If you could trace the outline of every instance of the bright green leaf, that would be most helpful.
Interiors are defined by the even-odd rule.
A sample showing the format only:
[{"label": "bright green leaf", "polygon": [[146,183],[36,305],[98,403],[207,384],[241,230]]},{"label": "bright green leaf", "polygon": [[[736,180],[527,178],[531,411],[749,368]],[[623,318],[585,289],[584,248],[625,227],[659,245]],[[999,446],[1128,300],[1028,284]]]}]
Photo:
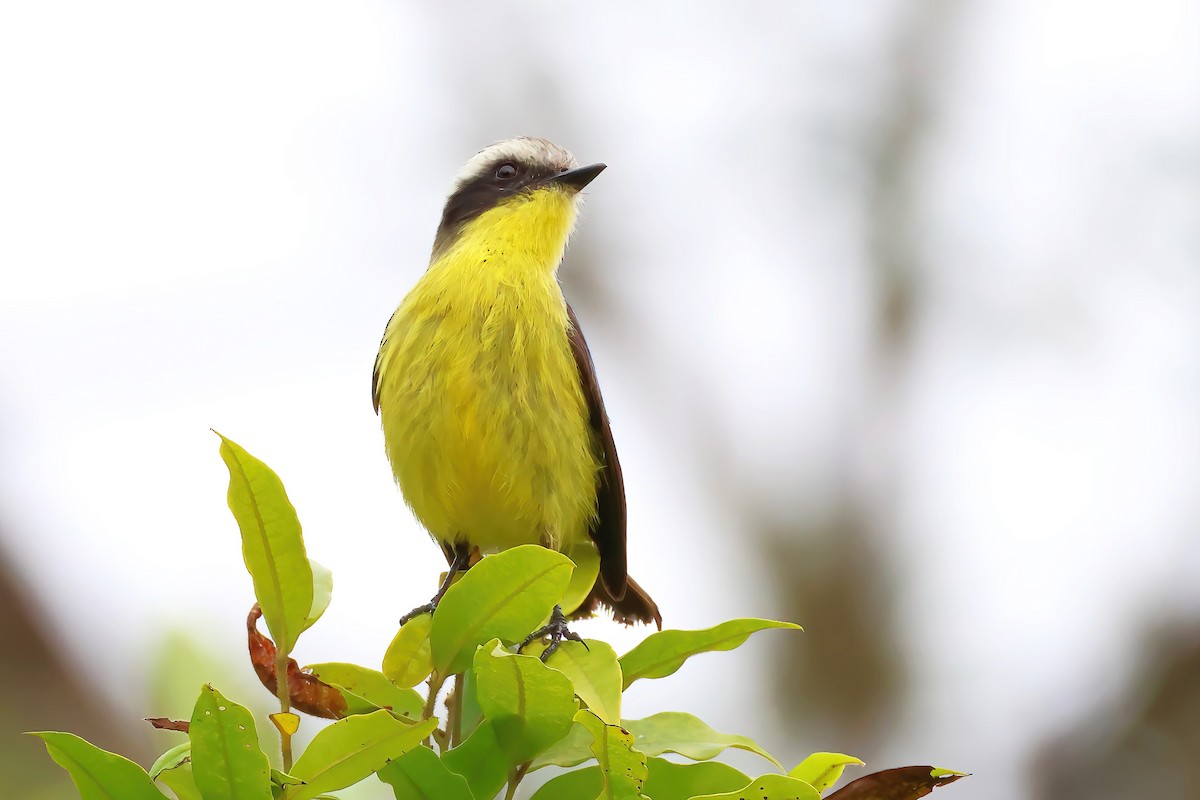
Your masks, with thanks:
[{"label": "bright green leaf", "polygon": [[201,692],[192,714],[189,733],[194,781],[205,800],[271,800],[269,760],[260,748],[253,716],[247,709],[226,699],[210,685],[206,685]]},{"label": "bright green leaf", "polygon": [[[565,640],[547,662],[548,666],[563,673],[570,679],[576,695],[607,724],[619,724],[622,687],[621,669],[615,652],[610,645],[603,641],[588,639],[585,644]],[[546,646],[541,643],[535,643],[524,651],[531,655],[540,655]]]},{"label": "bright green leaf", "polygon": [[379,778],[393,788],[396,800],[474,800],[465,778],[449,770],[432,750],[426,747],[416,747],[396,759],[378,772]]},{"label": "bright green leaf", "polygon": [[171,789],[178,800],[204,800],[195,784],[191,766],[191,741],[186,741],[161,754],[149,771],[151,779],[159,782]]},{"label": "bright green leaf", "polygon": [[178,800],[204,800],[194,780],[194,775],[191,768],[190,761],[168,770],[164,770],[159,776],[157,780],[170,789]]},{"label": "bright green leaf", "polygon": [[561,602],[562,609],[568,616],[580,606],[591,593],[599,575],[600,559],[594,543],[589,540],[585,540],[562,551],[573,563],[575,567]]},{"label": "bright green leaf", "polygon": [[230,473],[228,504],[240,527],[244,561],[253,581],[254,591],[275,644],[283,653],[290,653],[314,606],[314,573],[306,554],[299,520],[279,478],[271,469],[233,442],[218,434],[221,438],[220,453]]},{"label": "bright green leaf", "polygon": [[745,786],[750,782],[750,778],[734,768],[722,763],[713,761],[688,764],[679,764],[660,758],[648,758],[648,776],[643,790],[646,795],[656,800],[687,800],[698,794],[731,791]]},{"label": "bright green leaf", "polygon": [[382,710],[368,714],[348,717],[333,723],[319,732],[294,764],[289,774],[306,781],[306,785],[290,790],[288,800],[309,800],[323,793],[334,791],[353,785],[379,770],[386,764],[421,743],[438,725],[436,718],[413,724],[400,721],[386,711]]},{"label": "bright green leaf", "polygon": [[571,727],[574,715],[578,709],[572,684],[562,673],[548,667],[536,657],[509,653],[502,648],[498,640],[493,640],[476,651],[473,670],[477,681],[477,697],[485,718],[491,722],[497,737],[512,764],[524,763],[564,737]]},{"label": "bright green leaf", "polygon": [[428,677],[433,667],[430,640],[430,634],[432,623],[432,614],[423,614],[410,620],[400,628],[387,649],[382,662],[382,672],[390,681],[403,688],[413,687]]},{"label": "bright green leaf", "polygon": [[146,771],[133,762],[119,755],[105,751],[73,734],[56,732],[34,732],[30,734],[43,740],[52,759],[69,772],[83,800],[165,800],[165,795],[155,787]]},{"label": "bright green leaf", "polygon": [[420,695],[412,689],[398,687],[386,678],[383,673],[348,663],[329,662],[310,665],[306,668],[324,682],[334,685],[358,698],[364,699],[370,708],[354,708],[355,703],[350,703],[350,713],[366,713],[377,708],[390,709],[395,715],[412,720],[419,719],[423,710],[424,701]]},{"label": "bright green leaf", "polygon": [[598,797],[604,788],[603,777],[598,766],[591,766],[579,770],[575,770],[553,778],[537,790],[529,800],[587,800]]},{"label": "bright green leaf", "polygon": [[491,723],[485,720],[464,742],[443,754],[441,759],[447,768],[465,778],[474,798],[493,798],[506,782],[511,764]]},{"label": "bright green leaf", "polygon": [[792,623],[758,619],[735,619],[704,630],[666,630],[653,633],[620,659],[625,688],[640,678],[659,678],[669,676],[679,669],[689,657],[705,652],[731,650],[741,645],[752,633],[762,630],[776,628],[801,630],[800,626]]},{"label": "bright green leaf", "polygon": [[770,773],[759,777],[748,784],[736,790],[693,796],[692,800],[746,800],[751,797],[755,800],[820,800],[820,794],[811,786],[802,780],[776,773]]},{"label": "bright green leaf", "polygon": [[628,720],[623,723],[626,729],[634,735],[636,748],[648,756],[657,756],[667,753],[676,753],[691,759],[701,761],[714,758],[727,748],[736,748],[757,754],[783,770],[778,761],[748,737],[719,733],[693,715],[680,712],[664,712],[639,720]]},{"label": "bright green leaf", "polygon": [[642,788],[647,777],[646,756],[633,748],[633,736],[621,727],[606,724],[592,712],[581,709],[575,719],[586,728],[593,737],[592,750],[598,761],[603,780],[603,786],[596,800],[643,800]]},{"label": "bright green leaf", "polygon": [[865,762],[855,757],[837,753],[818,752],[810,755],[788,773],[792,777],[802,780],[813,786],[818,792],[822,792],[838,781],[847,765],[863,766]]},{"label": "bright green leaf", "polygon": [[464,576],[447,591],[434,613],[430,640],[434,669],[442,676],[465,671],[469,667],[476,648],[494,638],[510,643],[520,641],[546,618],[553,606],[561,600],[574,567],[570,560],[561,554],[535,545],[524,545],[486,557],[469,569]]},{"label": "bright green leaf", "polygon": [[148,772],[151,779],[156,780],[163,771],[174,769],[191,762],[191,746],[190,741],[184,741],[165,752],[156,760]]},{"label": "bright green leaf", "polygon": [[281,787],[299,785],[303,785],[304,781],[291,775],[276,769],[272,768],[270,773],[271,781],[274,786]]},{"label": "bright green leaf", "polygon": [[591,748],[593,736],[582,724],[575,722],[566,736],[557,742],[534,759],[530,768],[533,771],[547,766],[572,767],[594,758]]},{"label": "bright green leaf", "polygon": [[330,570],[312,559],[308,559],[313,575],[313,598],[310,610],[304,621],[302,631],[309,628],[318,621],[325,612],[330,604],[333,586],[333,576]]}]

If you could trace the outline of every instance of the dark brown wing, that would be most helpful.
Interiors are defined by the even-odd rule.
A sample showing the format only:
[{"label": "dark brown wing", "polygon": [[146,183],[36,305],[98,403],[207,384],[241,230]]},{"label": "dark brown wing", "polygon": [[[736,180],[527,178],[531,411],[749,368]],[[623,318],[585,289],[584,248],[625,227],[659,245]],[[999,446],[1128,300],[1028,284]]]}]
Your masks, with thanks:
[{"label": "dark brown wing", "polygon": [[592,358],[573,309],[567,304],[570,325],[569,340],[579,373],[592,427],[596,433],[603,463],[597,489],[597,521],[589,532],[600,556],[600,579],[590,595],[574,616],[591,615],[599,604],[611,608],[616,619],[627,624],[634,622],[655,623],[661,628],[661,616],[654,601],[628,576],[626,550],[626,506],[622,471],[618,458],[609,420],[604,406]]},{"label": "dark brown wing", "polygon": [[372,377],[372,396],[373,408],[378,416],[380,409],[380,374],[381,362],[391,327],[392,322],[399,310],[397,309],[390,318],[383,334],[374,365]]}]

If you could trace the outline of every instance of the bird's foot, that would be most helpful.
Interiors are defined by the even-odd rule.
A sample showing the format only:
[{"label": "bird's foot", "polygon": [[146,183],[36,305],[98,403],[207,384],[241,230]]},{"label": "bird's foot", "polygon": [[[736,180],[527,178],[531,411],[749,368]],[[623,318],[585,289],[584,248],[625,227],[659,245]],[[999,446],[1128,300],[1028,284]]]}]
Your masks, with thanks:
[{"label": "bird's foot", "polygon": [[403,626],[412,619],[425,614],[431,614],[437,609],[437,601],[431,599],[431,601],[415,608],[401,617],[398,625]]},{"label": "bird's foot", "polygon": [[583,644],[585,648],[590,650],[581,636],[569,630],[565,616],[560,606],[556,605],[547,624],[531,633],[517,648],[519,652],[536,640],[547,638],[551,641],[540,655],[540,660],[544,663],[558,650],[564,640],[574,641]]}]

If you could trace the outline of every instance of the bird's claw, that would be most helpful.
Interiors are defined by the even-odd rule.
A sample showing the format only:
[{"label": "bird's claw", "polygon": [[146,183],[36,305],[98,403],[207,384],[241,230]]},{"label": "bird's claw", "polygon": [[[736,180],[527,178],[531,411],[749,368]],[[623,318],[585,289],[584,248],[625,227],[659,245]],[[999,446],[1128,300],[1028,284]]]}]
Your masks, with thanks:
[{"label": "bird's claw", "polygon": [[518,653],[534,641],[545,638],[549,638],[550,642],[540,655],[540,660],[544,663],[558,650],[564,640],[574,641],[581,644],[590,651],[588,646],[581,636],[568,628],[566,620],[560,606],[555,606],[548,623],[530,634],[517,648]]},{"label": "bird's claw", "polygon": [[437,603],[432,601],[415,608],[401,617],[398,624],[402,626],[412,619],[425,614],[432,614],[436,609]]}]

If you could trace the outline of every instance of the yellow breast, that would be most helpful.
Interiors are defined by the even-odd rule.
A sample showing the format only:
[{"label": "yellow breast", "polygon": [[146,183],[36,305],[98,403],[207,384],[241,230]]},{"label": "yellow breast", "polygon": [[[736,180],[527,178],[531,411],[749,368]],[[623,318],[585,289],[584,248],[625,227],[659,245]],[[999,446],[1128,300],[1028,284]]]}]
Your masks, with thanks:
[{"label": "yellow breast", "polygon": [[545,219],[557,209],[526,203],[526,207],[498,209],[473,222],[434,264],[402,303],[389,325],[379,357],[378,395],[387,452],[402,493],[420,521],[440,541],[466,541],[486,552],[532,542],[558,547],[584,540],[595,513],[596,485],[600,464],[577,368],[569,345],[566,306],[553,272],[565,243],[564,220]]}]

